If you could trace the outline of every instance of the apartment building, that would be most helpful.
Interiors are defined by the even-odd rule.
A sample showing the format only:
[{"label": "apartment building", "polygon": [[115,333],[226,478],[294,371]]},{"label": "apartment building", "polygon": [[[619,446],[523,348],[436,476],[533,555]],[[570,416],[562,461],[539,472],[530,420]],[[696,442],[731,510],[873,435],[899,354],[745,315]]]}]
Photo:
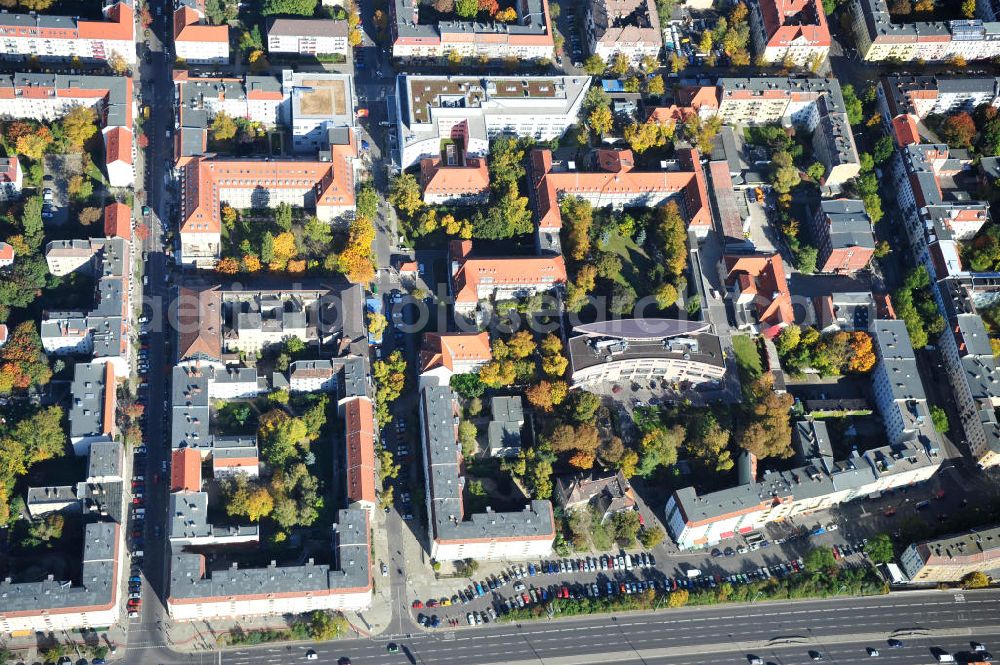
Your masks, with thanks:
[{"label": "apartment building", "polygon": [[820,184],[829,190],[836,190],[860,173],[860,162],[839,84],[836,79],[807,78],[758,77],[754,78],[720,78],[717,82],[719,93],[718,114],[727,125],[755,125],[776,124],[812,132],[812,149],[826,172]]},{"label": "apartment building", "polygon": [[934,76],[886,76],[881,79],[878,89],[880,106],[890,120],[901,114],[913,114],[919,121],[931,114],[948,114],[964,110],[970,113],[981,105],[1000,106],[1000,78],[990,77],[964,78],[945,78]]},{"label": "apartment building", "polygon": [[525,422],[522,397],[518,395],[512,396],[495,396],[490,399],[490,420],[487,427],[488,456],[495,458],[508,458],[517,456],[520,452],[522,445],[522,432]]},{"label": "apartment building", "polygon": [[987,327],[978,312],[978,307],[991,307],[1000,291],[992,273],[979,275],[973,273],[943,279],[937,285],[936,294],[940,299],[949,328],[937,338],[957,409],[973,460],[983,469],[1000,465],[1000,423],[996,411],[1000,404],[1000,369],[994,356]]},{"label": "apartment building", "polygon": [[658,58],[663,46],[663,38],[658,14],[654,0],[591,0],[587,3],[586,24],[586,34],[590,47],[590,53],[598,55],[608,63],[619,54],[625,55],[632,66],[638,66],[645,57]]},{"label": "apartment building", "polygon": [[500,135],[533,137],[539,141],[547,141],[562,136],[568,128],[577,122],[580,108],[591,81],[590,76],[566,77],[533,76],[485,77],[439,76],[401,76],[397,77],[395,98],[398,133],[399,167],[404,170],[426,158],[439,157],[446,141],[460,143],[465,154],[471,157],[487,157],[490,140]]},{"label": "apartment building", "polygon": [[190,64],[229,64],[229,25],[210,25],[207,20],[204,0],[175,0],[175,7],[173,15],[173,34],[176,57]]},{"label": "apartment building", "polygon": [[805,428],[807,435],[795,437],[798,466],[786,471],[764,470],[757,480],[757,460],[742,460],[747,470],[742,482],[737,486],[701,495],[692,486],[675,491],[666,503],[667,530],[680,549],[693,549],[711,546],[729,538],[758,531],[769,524],[803,517],[878,492],[907,486],[927,480],[938,470],[941,460],[913,439],[864,451],[853,450],[846,460],[836,461],[830,453],[815,445],[815,436],[808,436],[809,428]]},{"label": "apartment building", "polygon": [[[901,22],[890,14],[887,0],[853,0],[850,15],[853,19],[853,30],[857,49],[863,60],[870,61],[892,60],[938,62],[961,56],[967,61],[993,58],[1000,54],[1000,25],[989,18],[982,19],[939,21],[928,21],[919,19],[913,22]],[[980,8],[986,3],[979,2]]]},{"label": "apartment building", "polygon": [[338,412],[344,421],[345,458],[347,483],[347,500],[349,508],[363,510],[369,513],[369,519],[373,518],[377,503],[376,486],[375,434],[377,427],[374,418],[374,408],[372,400],[366,396],[353,396],[342,399],[338,404]]},{"label": "apartment building", "polygon": [[331,129],[354,128],[356,105],[352,76],[348,74],[300,72],[284,69],[279,76],[246,76],[242,78],[212,77],[191,77],[187,71],[178,70],[174,72],[175,95],[177,102],[175,149],[180,157],[206,155],[208,128],[216,114],[220,113],[261,123],[268,128],[283,126],[291,129],[293,150],[297,153],[320,153],[329,149]]},{"label": "apartment building", "polygon": [[23,171],[20,164],[20,160],[15,156],[0,158],[0,201],[8,201],[18,198],[21,192],[23,181]]},{"label": "apartment building", "polygon": [[82,559],[79,571],[62,571],[58,576],[50,575],[40,581],[22,582],[10,577],[0,580],[0,596],[4,601],[0,609],[0,630],[8,634],[66,631],[81,629],[92,630],[113,625],[122,619],[122,597],[125,551],[124,534],[120,524],[109,520],[89,522],[84,525]]},{"label": "apartment building", "polygon": [[702,390],[720,386],[726,371],[726,364],[719,337],[708,332],[708,324],[668,319],[624,319],[575,326],[573,330],[580,334],[569,337],[568,346],[572,386],[596,388],[613,384],[640,383],[674,384],[687,383]]},{"label": "apartment building", "polygon": [[767,63],[784,63],[789,62],[798,67],[809,67],[815,62],[823,62],[827,57],[832,43],[822,0],[753,0],[749,3],[751,31],[756,53]]},{"label": "apartment building", "polygon": [[220,257],[221,229],[220,210],[223,202],[237,209],[258,208],[272,208],[282,203],[313,210],[320,220],[330,222],[355,208],[354,161],[358,153],[354,132],[344,128],[330,133],[330,150],[318,160],[264,159],[239,159],[210,156],[183,157],[177,162],[180,184],[181,215],[180,230],[181,250],[177,256],[178,263],[202,268],[213,268]]},{"label": "apartment building", "polygon": [[422,377],[434,377],[443,385],[448,384],[452,375],[457,374],[474,373],[492,359],[489,335],[486,331],[479,333],[424,333],[419,358],[419,369]]},{"label": "apartment building", "polygon": [[872,373],[872,383],[875,400],[882,418],[888,440],[892,443],[913,442],[935,456],[940,446],[940,436],[934,428],[910,339],[904,322],[900,320],[880,320],[872,321],[871,332],[878,361]]},{"label": "apartment building", "polygon": [[334,392],[337,388],[337,374],[332,362],[328,360],[304,360],[292,362],[289,366],[288,379],[290,391],[294,393],[325,392]]},{"label": "apartment building", "polygon": [[705,237],[712,225],[707,182],[698,151],[693,148],[682,148],[677,151],[677,160],[659,171],[636,171],[632,150],[603,148],[596,152],[596,172],[580,172],[566,163],[554,162],[549,149],[534,149],[530,157],[531,187],[533,195],[534,215],[538,233],[558,237],[562,222],[559,203],[563,197],[574,196],[587,200],[596,208],[611,206],[617,209],[628,207],[654,207],[669,201],[677,202],[691,230],[699,237]]},{"label": "apartment building", "polygon": [[871,292],[850,292],[842,291],[816,297],[813,304],[816,317],[814,324],[821,332],[852,331],[868,331],[871,323],[878,315],[882,318],[895,318],[894,313],[889,312],[885,307],[889,297],[883,294],[879,298]]},{"label": "apartment building", "polygon": [[926,265],[933,277],[939,279],[967,270],[962,266],[960,243],[974,237],[990,218],[988,202],[974,198],[979,186],[971,155],[966,150],[954,150],[943,144],[910,144],[898,149],[889,164],[887,175],[891,180],[912,253],[918,263]]},{"label": "apartment building", "polygon": [[350,50],[348,43],[349,28],[347,20],[317,19],[296,19],[278,18],[269,20],[267,29],[268,53],[293,53],[301,55],[326,55],[337,54],[347,57]]},{"label": "apartment building", "polygon": [[488,508],[484,513],[468,514],[463,506],[462,495],[464,483],[461,448],[458,438],[459,409],[454,393],[447,385],[426,384],[421,388],[419,405],[423,463],[426,482],[426,507],[429,518],[428,537],[431,557],[436,560],[457,560],[471,558],[480,560],[523,559],[550,556],[556,532],[552,506],[549,501],[531,501],[520,512],[495,512]]},{"label": "apartment building", "polygon": [[941,583],[958,582],[969,573],[993,571],[1000,568],[1000,525],[910,544],[899,558],[900,565],[911,583]]},{"label": "apartment building", "polygon": [[517,14],[516,20],[506,23],[490,20],[465,20],[456,15],[453,20],[441,20],[421,22],[419,0],[392,0],[389,4],[389,28],[391,33],[393,57],[406,60],[437,59],[456,53],[460,56],[496,60],[510,58],[520,60],[552,59],[554,55],[554,37],[546,0],[518,0],[513,6]]},{"label": "apartment building", "polygon": [[50,311],[40,325],[41,343],[46,352],[55,355],[83,353],[92,355],[95,362],[106,362],[114,365],[118,376],[128,376],[132,351],[131,328],[132,309],[129,283],[133,276],[131,246],[128,240],[118,237],[85,240],[51,241],[46,247],[46,260],[51,273],[59,276],[77,272],[89,274],[96,279],[95,306],[89,311]]},{"label": "apartment building", "polygon": [[117,399],[116,375],[114,366],[110,363],[91,363],[79,363],[74,366],[74,376],[70,387],[71,403],[68,415],[69,426],[68,434],[76,456],[86,456],[94,442],[114,441],[117,435],[116,415]]},{"label": "apartment building", "polygon": [[779,253],[724,255],[722,260],[723,280],[727,290],[727,295],[733,302],[738,327],[769,335],[774,334],[783,327],[794,323],[794,313],[782,259]]},{"label": "apartment building", "polygon": [[477,309],[480,300],[489,298],[504,299],[529,297],[537,293],[548,292],[565,284],[567,278],[565,264],[562,255],[553,255],[522,257],[499,257],[481,258],[472,256],[472,241],[452,241],[450,246],[451,282],[451,294],[455,302],[454,306],[456,313],[471,314]]},{"label": "apartment building", "polygon": [[[135,105],[132,79],[127,77],[80,74],[55,74],[18,73],[0,75],[0,119],[28,118],[43,121],[50,121],[63,117],[72,107],[82,105],[94,108],[101,123],[105,150],[105,165],[111,187],[125,187],[134,185],[135,178],[133,164],[134,147],[133,124]],[[114,7],[126,8],[131,14],[131,6],[120,3]],[[130,36],[129,45],[134,62],[134,46]],[[130,13],[129,30],[133,24]]]},{"label": "apartment building", "polygon": [[136,25],[134,4],[129,0],[105,0],[102,4],[102,20],[91,20],[65,16],[54,16],[32,12],[25,14],[12,14],[5,10],[0,13],[0,54],[8,59],[70,60],[77,57],[82,61],[106,61],[116,55],[132,66],[136,63]]},{"label": "apartment building", "polygon": [[479,158],[458,159],[454,144],[447,144],[444,162],[441,157],[431,157],[420,160],[420,180],[424,202],[430,205],[452,204],[465,205],[473,205],[485,203],[489,199],[490,187],[489,172],[485,159]]},{"label": "apartment building", "polygon": [[817,265],[817,271],[823,273],[851,274],[866,268],[874,255],[875,241],[872,222],[861,200],[849,199],[822,200],[812,220],[813,239],[819,250]]}]

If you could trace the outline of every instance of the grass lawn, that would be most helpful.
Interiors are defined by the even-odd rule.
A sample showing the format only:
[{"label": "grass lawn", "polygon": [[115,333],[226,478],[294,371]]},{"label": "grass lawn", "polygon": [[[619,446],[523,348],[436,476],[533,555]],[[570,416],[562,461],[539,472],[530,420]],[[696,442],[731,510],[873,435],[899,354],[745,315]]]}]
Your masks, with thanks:
[{"label": "grass lawn", "polygon": [[622,260],[622,274],[614,276],[616,281],[624,285],[632,285],[640,298],[650,292],[651,283],[648,277],[652,267],[652,261],[645,251],[630,238],[624,237],[616,232],[610,234],[605,250],[617,254]]},{"label": "grass lawn", "polygon": [[763,372],[760,354],[756,343],[754,339],[745,335],[735,335],[732,339],[737,362],[740,371],[741,377],[744,383],[757,379]]}]

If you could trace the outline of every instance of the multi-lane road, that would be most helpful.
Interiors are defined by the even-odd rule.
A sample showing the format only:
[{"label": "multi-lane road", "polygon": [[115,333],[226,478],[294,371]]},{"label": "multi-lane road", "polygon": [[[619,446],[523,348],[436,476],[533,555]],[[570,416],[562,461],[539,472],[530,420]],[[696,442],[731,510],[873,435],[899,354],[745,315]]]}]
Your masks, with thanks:
[{"label": "multi-lane road", "polygon": [[[867,647],[880,650],[879,663],[918,665],[934,663],[937,649],[961,656],[975,640],[1000,649],[1000,621],[995,610],[1000,604],[1000,590],[970,592],[911,592],[871,598],[849,598],[781,603],[736,604],[716,607],[675,609],[646,613],[518,623],[502,623],[472,628],[426,632],[368,640],[345,640],[314,645],[271,645],[216,654],[175,654],[162,649],[143,650],[142,662],[175,663],[219,662],[234,665],[261,665],[302,661],[310,647],[319,655],[318,662],[333,663],[346,656],[355,665],[401,665],[407,662],[440,665],[583,665],[601,663],[631,663],[683,665],[746,664],[749,653],[776,665],[794,665],[812,662],[810,651],[822,654],[824,662],[843,665],[869,659]],[[903,648],[890,649],[886,643],[891,637],[903,641]],[[391,640],[400,646],[400,653],[389,654],[387,646]]]}]

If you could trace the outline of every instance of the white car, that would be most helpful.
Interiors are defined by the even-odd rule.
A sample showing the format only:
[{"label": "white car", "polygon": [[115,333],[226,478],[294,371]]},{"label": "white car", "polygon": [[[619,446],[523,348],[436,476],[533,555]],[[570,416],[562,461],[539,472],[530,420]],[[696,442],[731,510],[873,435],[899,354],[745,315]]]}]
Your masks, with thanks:
[{"label": "white car", "polygon": [[306,653],[306,659],[309,660],[318,660],[318,654],[314,651],[311,650]]}]

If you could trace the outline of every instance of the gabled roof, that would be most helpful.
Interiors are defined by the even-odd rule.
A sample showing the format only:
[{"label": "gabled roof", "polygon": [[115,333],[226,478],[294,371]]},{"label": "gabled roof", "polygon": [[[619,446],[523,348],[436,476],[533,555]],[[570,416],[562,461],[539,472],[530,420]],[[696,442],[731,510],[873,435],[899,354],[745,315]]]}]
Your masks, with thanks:
[{"label": "gabled roof", "polygon": [[566,282],[567,277],[564,259],[560,256],[477,258],[467,258],[462,261],[453,276],[453,291],[456,302],[476,302],[478,298],[478,286],[481,279],[486,278],[495,286],[530,284],[542,287],[549,287]]},{"label": "gabled roof", "polygon": [[559,195],[575,195],[587,198],[608,194],[627,193],[637,195],[646,194],[664,196],[678,195],[683,200],[689,226],[706,227],[712,223],[708,199],[707,182],[698,151],[692,148],[678,150],[677,156],[682,170],[641,172],[628,168],[630,151],[618,151],[602,150],[598,152],[598,164],[609,169],[621,169],[595,172],[553,171],[551,151],[542,148],[531,153],[532,179],[535,189],[535,217],[538,228],[560,228]]},{"label": "gabled roof", "polygon": [[132,134],[131,130],[125,127],[115,127],[106,129],[103,133],[105,142],[106,158],[106,164],[112,164],[118,162],[125,163],[131,165],[133,161],[132,156]]},{"label": "gabled roof", "polygon": [[177,314],[178,342],[177,360],[201,358],[216,359],[221,358],[222,346],[221,293],[216,287],[197,289],[181,286],[178,291]]},{"label": "gabled roof", "polygon": [[487,332],[479,333],[454,333],[450,334],[432,333],[425,334],[420,354],[420,371],[424,372],[439,367],[454,371],[456,361],[478,361],[487,362],[492,359],[489,336]]},{"label": "gabled roof", "polygon": [[919,135],[917,123],[915,117],[910,114],[904,114],[896,116],[892,120],[892,126],[897,145],[901,147],[913,144],[919,144],[921,140]]},{"label": "gabled roof", "polygon": [[0,242],[0,260],[7,261],[12,261],[15,256],[15,252],[13,246],[5,242]]},{"label": "gabled roof", "polygon": [[104,233],[106,237],[118,237],[129,241],[132,239],[131,220],[131,211],[126,204],[116,202],[104,207]]},{"label": "gabled roof", "polygon": [[488,191],[490,181],[486,160],[474,158],[468,159],[465,166],[443,166],[440,157],[423,158],[420,163],[421,171],[421,185],[424,191],[424,196],[449,196],[476,195]]},{"label": "gabled roof", "polygon": [[201,491],[201,484],[202,480],[201,471],[202,458],[199,452],[192,448],[181,448],[173,451],[171,457],[171,465],[170,492],[186,491],[197,492]]},{"label": "gabled roof", "polygon": [[263,187],[270,190],[293,189],[313,189],[316,207],[353,206],[355,201],[354,179],[350,161],[358,154],[354,131],[346,130],[349,138],[348,143],[331,145],[330,149],[331,157],[330,161],[277,159],[222,159],[209,156],[184,157],[177,161],[185,184],[184,195],[181,200],[181,233],[221,233],[219,189],[244,189],[251,190]]},{"label": "gabled roof", "polygon": [[780,254],[724,255],[727,284],[736,284],[741,295],[752,295],[758,319],[762,324],[775,325],[794,322],[794,315],[782,260]]},{"label": "gabled roof", "polygon": [[372,402],[366,397],[356,397],[348,400],[344,405],[347,479],[347,501],[352,504],[358,502],[372,504],[376,503],[375,473],[374,414]]},{"label": "gabled roof", "polygon": [[173,22],[174,26],[174,40],[184,42],[202,42],[229,43],[229,32],[228,25],[209,25],[201,23],[202,18],[196,10],[186,6],[182,6],[174,12]]},{"label": "gabled roof", "polygon": [[762,18],[767,47],[789,47],[793,42],[816,47],[830,46],[831,40],[826,17],[820,0],[757,0]]}]

